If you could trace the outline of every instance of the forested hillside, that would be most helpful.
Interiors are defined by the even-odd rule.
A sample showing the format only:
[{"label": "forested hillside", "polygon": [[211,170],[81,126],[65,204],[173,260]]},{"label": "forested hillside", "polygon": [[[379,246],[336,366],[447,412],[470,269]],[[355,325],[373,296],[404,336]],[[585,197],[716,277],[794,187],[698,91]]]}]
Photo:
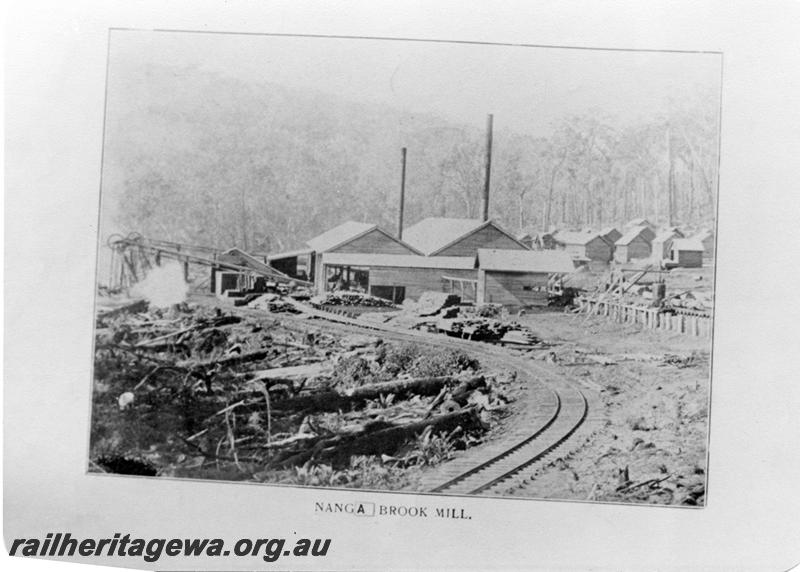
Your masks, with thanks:
[{"label": "forested hillside", "polygon": [[[334,94],[297,90],[265,82],[251,83],[190,68],[151,66],[111,71],[104,152],[103,233],[137,231],[146,236],[221,247],[236,246],[255,251],[274,251],[302,245],[307,239],[347,219],[375,222],[394,232],[396,226],[401,146],[409,148],[405,221],[409,225],[426,216],[479,217],[483,177],[484,131],[431,116],[413,115],[381,105],[347,101]],[[589,110],[581,116],[563,118],[546,138],[527,136],[525,126],[496,128],[493,149],[491,215],[513,232],[558,225],[599,227],[641,216],[688,225],[710,224],[714,217],[717,179],[717,102],[715,94],[698,93],[692,101],[672,101],[670,116],[646,118],[634,126]]]}]

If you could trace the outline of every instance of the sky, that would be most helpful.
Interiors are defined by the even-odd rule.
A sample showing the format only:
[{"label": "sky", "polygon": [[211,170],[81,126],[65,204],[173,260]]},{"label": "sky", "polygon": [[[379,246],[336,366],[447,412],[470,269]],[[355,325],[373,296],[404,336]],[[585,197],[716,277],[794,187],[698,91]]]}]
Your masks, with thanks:
[{"label": "sky", "polygon": [[560,117],[587,112],[600,112],[627,124],[666,114],[670,99],[691,101],[699,93],[720,93],[721,55],[713,53],[651,52],[389,40],[122,30],[114,30],[111,36],[109,64],[113,72],[129,64],[157,64],[194,67],[200,71],[219,73],[250,82],[266,82],[330,93],[355,101],[384,104],[412,114],[431,114],[467,125],[484,126],[488,112],[494,114],[495,128],[535,135],[547,135]]}]

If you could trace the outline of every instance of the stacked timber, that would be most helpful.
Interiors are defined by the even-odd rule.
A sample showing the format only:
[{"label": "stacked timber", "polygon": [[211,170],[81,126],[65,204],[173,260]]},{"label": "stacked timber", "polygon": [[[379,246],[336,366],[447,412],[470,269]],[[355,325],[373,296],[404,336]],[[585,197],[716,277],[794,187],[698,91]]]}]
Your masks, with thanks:
[{"label": "stacked timber", "polygon": [[316,307],[327,306],[351,306],[396,308],[395,304],[388,300],[360,292],[348,291],[338,291],[336,292],[330,292],[312,297],[309,301],[311,305]]}]

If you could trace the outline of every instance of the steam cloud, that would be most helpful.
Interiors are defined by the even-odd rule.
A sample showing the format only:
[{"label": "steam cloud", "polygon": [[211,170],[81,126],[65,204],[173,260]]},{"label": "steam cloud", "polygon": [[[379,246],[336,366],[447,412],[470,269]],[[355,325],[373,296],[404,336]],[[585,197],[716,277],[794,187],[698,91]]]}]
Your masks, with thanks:
[{"label": "steam cloud", "polygon": [[161,307],[166,307],[185,301],[190,286],[184,281],[183,270],[180,264],[175,262],[168,262],[162,266],[150,270],[144,280],[135,285],[131,291],[131,296],[145,298],[152,306]]}]

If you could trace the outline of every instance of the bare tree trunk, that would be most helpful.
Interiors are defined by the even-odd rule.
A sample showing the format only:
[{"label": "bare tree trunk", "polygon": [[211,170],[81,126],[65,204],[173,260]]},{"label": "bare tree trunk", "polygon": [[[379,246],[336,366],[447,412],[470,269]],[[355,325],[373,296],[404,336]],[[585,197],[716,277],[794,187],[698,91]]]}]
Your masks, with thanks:
[{"label": "bare tree trunk", "polygon": [[544,231],[548,233],[550,229],[552,210],[552,203],[556,178],[567,157],[567,151],[566,148],[563,152],[562,156],[558,163],[551,172],[550,182],[548,190],[548,195],[544,220]]}]

